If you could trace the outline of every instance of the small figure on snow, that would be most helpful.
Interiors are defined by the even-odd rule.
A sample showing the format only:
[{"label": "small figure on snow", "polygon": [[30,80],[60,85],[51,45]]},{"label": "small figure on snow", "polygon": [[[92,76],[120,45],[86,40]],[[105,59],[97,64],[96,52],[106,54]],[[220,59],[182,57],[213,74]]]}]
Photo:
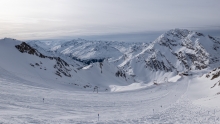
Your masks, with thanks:
[{"label": "small figure on snow", "polygon": [[98,86],[95,86],[94,89],[93,93],[94,91],[95,93],[95,89],[96,90],[98,94]]},{"label": "small figure on snow", "polygon": [[98,114],[98,122],[99,120],[99,112]]}]

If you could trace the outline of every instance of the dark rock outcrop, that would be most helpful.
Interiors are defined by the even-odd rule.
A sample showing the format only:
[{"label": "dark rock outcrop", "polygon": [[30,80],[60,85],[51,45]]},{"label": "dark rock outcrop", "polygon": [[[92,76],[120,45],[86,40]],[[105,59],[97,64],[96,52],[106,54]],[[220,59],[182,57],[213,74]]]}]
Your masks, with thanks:
[{"label": "dark rock outcrop", "polygon": [[[27,43],[23,42],[19,45],[14,46],[22,53],[26,53],[28,54],[37,56],[41,58],[47,58],[51,60],[55,60],[56,62],[56,63],[53,67],[58,70],[54,73],[57,75],[61,77],[62,77],[61,74],[62,74],[68,77],[71,77],[70,71],[72,70],[68,69],[69,65],[69,64],[60,58],[58,57],[52,57],[46,56],[42,54],[35,49],[28,45]],[[39,63],[35,63],[36,66],[39,66]],[[34,65],[32,64],[30,65],[34,67]]]}]

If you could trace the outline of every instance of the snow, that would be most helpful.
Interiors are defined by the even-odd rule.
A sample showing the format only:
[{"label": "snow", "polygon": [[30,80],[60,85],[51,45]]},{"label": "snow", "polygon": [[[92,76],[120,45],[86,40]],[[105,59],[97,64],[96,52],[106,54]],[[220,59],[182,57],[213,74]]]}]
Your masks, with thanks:
[{"label": "snow", "polygon": [[193,102],[195,105],[202,106],[207,108],[211,108],[212,110],[217,108],[218,110],[219,108],[219,102],[220,96],[219,95],[217,96],[218,95],[215,96],[207,97],[196,100]]},{"label": "snow", "polygon": [[[78,123],[212,123],[220,123],[220,109],[216,106],[209,107],[197,105],[197,103],[207,104],[205,101],[197,98],[189,99],[192,95],[191,92],[196,89],[191,89],[191,83],[189,79],[185,77],[173,83],[168,83],[155,86],[150,86],[140,89],[131,91],[127,91],[111,93],[112,92],[104,93],[88,92],[65,90],[60,90],[35,86],[30,85],[27,81],[10,74],[4,73],[1,69],[0,82],[0,98],[0,123]],[[205,99],[209,99],[210,103],[216,102],[217,106],[220,102],[217,95],[216,97],[208,97]],[[131,89],[132,87],[128,85],[127,89]],[[138,86],[138,84],[132,84]],[[98,120],[98,114],[100,115]]]},{"label": "snow", "polygon": [[176,82],[181,79],[182,76],[177,75],[173,77],[168,80],[168,82]]},{"label": "snow", "polygon": [[89,65],[82,68],[83,69],[89,69],[93,66],[91,65]]},{"label": "snow", "polygon": [[[55,59],[43,58],[27,53],[22,53],[14,46],[22,43],[18,40],[7,38],[0,40],[0,123],[82,123],[158,123],[188,123],[210,123],[208,124],[220,123],[220,110],[219,106],[220,102],[220,95],[218,95],[220,86],[215,84],[220,81],[220,77],[211,78],[218,74],[219,70],[213,69],[219,67],[219,41],[206,35],[198,36],[196,32],[178,29],[174,29],[167,32],[150,44],[140,43],[135,43],[88,41],[81,39],[70,41],[55,42],[49,41],[43,43],[40,41],[28,41],[30,45],[46,55],[51,56],[59,57],[65,60],[69,65],[59,66],[58,70],[66,68],[71,77],[61,74],[61,76],[55,74],[57,70],[54,66],[58,63]],[[95,59],[106,58],[103,62],[90,63],[88,65],[72,59],[75,56],[84,59]],[[193,75],[187,76],[181,75],[188,72]],[[192,60],[187,54],[193,55]],[[198,65],[205,68],[196,68]],[[32,68],[31,64],[35,65]],[[207,77],[208,74],[212,77]],[[98,121],[98,114],[100,115]]]},{"label": "snow", "polygon": [[131,84],[126,86],[122,86],[112,85],[109,86],[111,90],[111,92],[117,92],[128,91],[140,89],[145,88],[149,85],[141,83],[140,83],[133,83]]}]

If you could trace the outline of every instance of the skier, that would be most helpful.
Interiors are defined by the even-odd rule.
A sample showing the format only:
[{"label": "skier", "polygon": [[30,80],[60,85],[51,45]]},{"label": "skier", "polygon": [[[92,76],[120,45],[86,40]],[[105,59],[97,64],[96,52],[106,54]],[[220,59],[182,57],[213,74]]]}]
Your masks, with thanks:
[{"label": "skier", "polygon": [[99,120],[99,112],[98,114],[98,122]]},{"label": "skier", "polygon": [[44,103],[44,99],[43,97],[43,101]]}]

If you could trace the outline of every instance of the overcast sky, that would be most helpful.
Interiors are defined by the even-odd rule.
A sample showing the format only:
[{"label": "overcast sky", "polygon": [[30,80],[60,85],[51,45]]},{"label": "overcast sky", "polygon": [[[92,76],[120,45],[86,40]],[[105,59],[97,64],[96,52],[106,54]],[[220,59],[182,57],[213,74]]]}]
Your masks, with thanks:
[{"label": "overcast sky", "polygon": [[[170,29],[177,28],[184,28],[192,30],[202,30],[205,32],[214,32],[217,36],[220,32],[220,0],[0,0],[0,38],[6,37],[10,37],[22,40],[33,39],[70,38],[84,36],[121,37],[117,35],[129,36],[129,34],[135,34],[136,37],[141,36],[138,34],[152,34],[152,32],[157,32],[157,34]],[[142,35],[146,37],[148,35]]]}]

